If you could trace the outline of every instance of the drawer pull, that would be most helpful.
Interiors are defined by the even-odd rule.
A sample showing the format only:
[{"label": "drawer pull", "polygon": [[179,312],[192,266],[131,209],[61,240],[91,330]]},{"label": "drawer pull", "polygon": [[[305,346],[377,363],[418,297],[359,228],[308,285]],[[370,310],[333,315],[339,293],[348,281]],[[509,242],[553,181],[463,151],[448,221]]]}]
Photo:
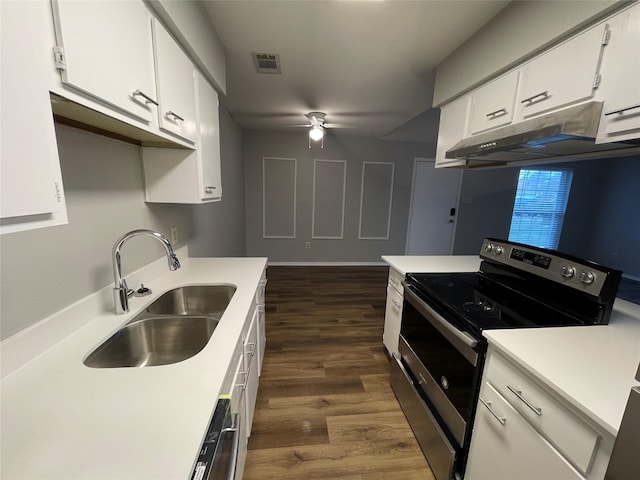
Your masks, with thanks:
[{"label": "drawer pull", "polygon": [[158,106],[158,102],[153,99],[141,91],[139,90],[135,90],[132,94],[133,97],[141,96],[144,99],[146,104],[150,103],[154,105]]},{"label": "drawer pull", "polygon": [[402,306],[402,304],[396,300],[394,299],[392,299],[392,302],[395,307],[399,310]]},{"label": "drawer pull", "polygon": [[625,108],[607,113],[605,113],[605,116],[609,116],[611,115],[618,114],[622,115],[625,112],[631,110],[640,108],[640,104],[638,105],[636,105]]},{"label": "drawer pull", "polygon": [[541,101],[546,99],[550,96],[549,95],[548,91],[543,91],[525,99],[520,102],[523,103],[527,103],[530,105],[536,102],[537,101]]},{"label": "drawer pull", "polygon": [[506,425],[506,417],[499,416],[493,409],[492,406],[492,402],[490,401],[486,401],[480,397],[479,398],[480,401],[489,411],[502,425]]},{"label": "drawer pull", "polygon": [[167,111],[165,115],[166,117],[175,120],[173,121],[178,121],[183,122],[184,120],[184,118],[174,112],[169,110],[170,111]]},{"label": "drawer pull", "polygon": [[389,281],[393,284],[395,285],[399,285],[400,282],[394,278],[393,277],[389,277]]},{"label": "drawer pull", "polygon": [[522,395],[522,391],[520,390],[516,387],[509,385],[507,387],[511,392],[515,394],[518,399],[519,399],[528,407],[539,416],[543,415],[542,414],[542,409],[539,407],[535,406]]},{"label": "drawer pull", "polygon": [[490,119],[494,119],[498,117],[503,116],[507,114],[507,112],[506,108],[502,108],[500,109],[495,111],[487,114],[485,115]]}]

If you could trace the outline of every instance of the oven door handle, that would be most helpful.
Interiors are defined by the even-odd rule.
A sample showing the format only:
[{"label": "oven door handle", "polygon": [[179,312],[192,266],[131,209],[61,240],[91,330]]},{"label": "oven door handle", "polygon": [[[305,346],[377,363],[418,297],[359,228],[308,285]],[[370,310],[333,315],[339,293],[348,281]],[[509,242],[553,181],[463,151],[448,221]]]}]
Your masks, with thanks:
[{"label": "oven door handle", "polygon": [[[466,332],[459,330],[452,324],[446,320],[432,308],[421,299],[405,284],[404,295],[404,299],[410,302],[426,319],[434,320],[430,322],[446,337],[455,344],[461,343],[469,349],[475,349],[479,342],[476,338]],[[460,351],[465,355],[465,357],[476,365],[477,361],[477,354],[474,350],[473,353]]]}]

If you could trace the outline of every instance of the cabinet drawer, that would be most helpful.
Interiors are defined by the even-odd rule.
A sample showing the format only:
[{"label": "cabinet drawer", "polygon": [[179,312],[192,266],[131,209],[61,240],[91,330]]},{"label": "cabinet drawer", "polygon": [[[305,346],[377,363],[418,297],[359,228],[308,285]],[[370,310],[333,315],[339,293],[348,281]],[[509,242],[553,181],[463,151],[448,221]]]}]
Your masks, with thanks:
[{"label": "cabinet drawer", "polygon": [[388,285],[391,287],[403,297],[403,287],[401,282],[405,279],[404,275],[392,268],[390,268],[389,271]]},{"label": "cabinet drawer", "polygon": [[543,435],[554,445],[583,473],[587,473],[591,467],[599,443],[600,435],[576,415],[559,399],[553,397],[551,393],[523,372],[513,365],[504,357],[492,351],[487,357],[486,372],[488,381],[502,395]]}]

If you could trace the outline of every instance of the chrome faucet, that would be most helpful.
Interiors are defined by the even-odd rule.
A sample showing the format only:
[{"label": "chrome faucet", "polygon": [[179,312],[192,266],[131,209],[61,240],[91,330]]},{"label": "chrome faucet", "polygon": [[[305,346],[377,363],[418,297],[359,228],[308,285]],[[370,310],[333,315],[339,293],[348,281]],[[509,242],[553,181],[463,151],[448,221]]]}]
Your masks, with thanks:
[{"label": "chrome faucet", "polygon": [[135,236],[148,236],[156,239],[161,242],[166,252],[170,271],[177,270],[181,266],[178,258],[174,252],[171,244],[166,237],[159,233],[149,230],[140,229],[131,231],[125,234],[116,241],[113,248],[113,262],[114,280],[115,286],[113,290],[114,296],[115,312],[118,314],[129,312],[129,298],[135,291],[128,288],[126,281],[122,276],[121,259],[120,249],[126,241]]}]

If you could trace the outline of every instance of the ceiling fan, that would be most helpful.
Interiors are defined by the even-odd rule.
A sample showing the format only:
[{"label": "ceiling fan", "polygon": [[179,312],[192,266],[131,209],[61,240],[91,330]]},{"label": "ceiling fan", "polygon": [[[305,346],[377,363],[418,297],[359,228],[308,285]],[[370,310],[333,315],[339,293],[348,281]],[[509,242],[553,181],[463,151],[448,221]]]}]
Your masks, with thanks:
[{"label": "ceiling fan", "polygon": [[309,133],[309,148],[311,140],[317,141],[322,140],[321,148],[323,145],[323,138],[325,133],[325,129],[340,128],[356,128],[356,125],[349,124],[327,123],[325,119],[326,114],[322,112],[311,112],[305,115],[309,121],[309,124],[299,125],[292,125],[292,127],[301,127],[310,128]]}]

